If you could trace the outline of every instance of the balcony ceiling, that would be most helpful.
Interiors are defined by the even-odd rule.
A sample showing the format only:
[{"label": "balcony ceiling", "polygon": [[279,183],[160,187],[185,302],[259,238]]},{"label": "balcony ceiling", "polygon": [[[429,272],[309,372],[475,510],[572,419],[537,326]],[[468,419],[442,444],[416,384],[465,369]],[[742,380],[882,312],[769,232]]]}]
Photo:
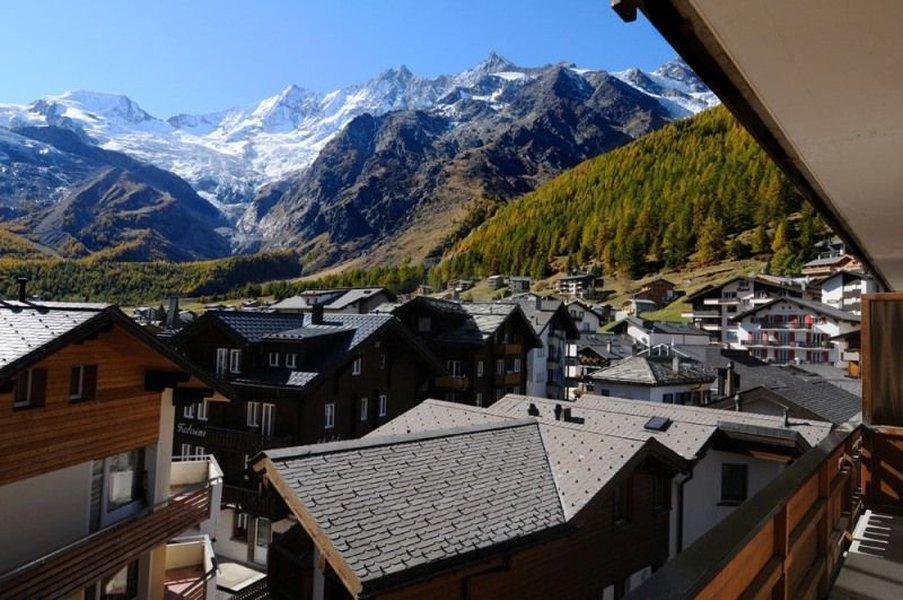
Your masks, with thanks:
[{"label": "balcony ceiling", "polygon": [[843,0],[745,1],[703,0],[613,0],[616,11],[629,20],[638,7],[742,121],[877,275],[892,289],[903,289],[903,33],[903,11],[899,0],[876,0],[866,3]]}]

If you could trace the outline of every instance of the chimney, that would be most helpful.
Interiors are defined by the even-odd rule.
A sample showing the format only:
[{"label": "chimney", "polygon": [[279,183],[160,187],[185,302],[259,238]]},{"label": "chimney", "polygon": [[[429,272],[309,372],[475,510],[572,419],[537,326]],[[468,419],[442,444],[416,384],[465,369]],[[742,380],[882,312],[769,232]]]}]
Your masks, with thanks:
[{"label": "chimney", "polygon": [[735,394],[734,397],[734,403],[735,411],[738,412],[742,412],[742,404],[741,399],[739,394]]},{"label": "chimney", "polygon": [[725,375],[725,381],[724,394],[727,396],[731,396],[735,394],[738,390],[735,389],[735,381],[734,362],[730,360]]},{"label": "chimney", "polygon": [[611,354],[612,350],[612,343],[609,339],[606,343],[606,350],[609,355]]},{"label": "chimney", "polygon": [[561,416],[563,411],[561,404],[556,404],[554,409],[554,413],[556,421],[561,420]]},{"label": "chimney", "polygon": [[177,295],[171,295],[169,298],[169,303],[165,326],[168,329],[174,329],[176,328],[179,310],[179,299]]},{"label": "chimney", "polygon": [[563,409],[563,420],[569,422],[570,422],[572,417],[571,412],[571,407]]},{"label": "chimney", "polygon": [[680,357],[676,352],[672,352],[672,362],[671,366],[672,370],[676,373],[680,373],[680,366],[681,362]]},{"label": "chimney", "polygon": [[541,296],[537,295],[535,299],[535,306],[536,310],[542,310],[543,306],[543,300]]},{"label": "chimney", "polygon": [[311,308],[311,324],[323,324],[324,316],[324,307],[323,303],[315,302]]},{"label": "chimney", "polygon": [[21,275],[15,278],[18,284],[18,300],[23,303],[27,301],[27,284],[31,279],[26,275]]},{"label": "chimney", "polygon": [[530,404],[528,408],[528,415],[536,417],[539,416],[540,413],[538,408],[534,403],[530,403]]}]

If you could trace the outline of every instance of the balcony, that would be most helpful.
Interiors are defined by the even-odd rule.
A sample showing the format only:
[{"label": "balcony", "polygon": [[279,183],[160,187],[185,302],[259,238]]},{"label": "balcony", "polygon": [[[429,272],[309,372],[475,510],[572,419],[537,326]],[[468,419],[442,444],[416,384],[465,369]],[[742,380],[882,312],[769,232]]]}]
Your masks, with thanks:
[{"label": "balcony", "polygon": [[680,314],[682,317],[688,319],[711,319],[716,318],[720,319],[722,315],[721,315],[720,311],[712,310],[701,310],[697,311],[688,312]]},{"label": "balcony", "polygon": [[500,381],[503,385],[507,385],[512,386],[521,384],[521,373],[516,373],[510,372],[503,375],[497,375],[497,381]]},{"label": "balcony", "polygon": [[191,488],[184,488],[176,494],[130,518],[116,523],[89,535],[7,573],[0,578],[0,598],[28,598],[65,597],[80,590],[101,577],[116,571],[161,544],[209,519],[211,515],[213,488],[208,481]]},{"label": "balcony", "polygon": [[775,480],[656,573],[651,579],[631,593],[630,598],[725,598],[825,598],[856,598],[903,597],[903,517],[899,516],[903,506],[903,428],[846,424],[831,433],[825,440],[783,471]]},{"label": "balcony", "polygon": [[182,538],[166,545],[166,554],[164,584],[164,600],[174,600],[178,599],[197,600],[214,599],[216,595],[216,579],[218,567],[209,536],[204,535],[187,538]]},{"label": "balcony", "polygon": [[459,376],[444,376],[436,378],[436,386],[443,389],[456,390],[464,390],[468,388],[469,380],[467,377]]},{"label": "balcony", "polygon": [[223,473],[213,454],[201,457],[174,457],[171,468],[170,477],[170,495],[174,497],[188,490],[195,489],[201,485],[208,484],[211,497],[211,507],[209,517],[197,525],[197,530],[209,536],[215,537],[223,486]]},{"label": "balcony", "polygon": [[244,454],[253,455],[260,451],[268,449],[289,446],[294,443],[294,438],[290,436],[266,436],[257,431],[240,430],[210,426],[206,426],[203,441],[205,447],[209,449],[222,450]]},{"label": "balcony", "polygon": [[240,486],[224,484],[222,500],[224,505],[238,507],[244,512],[248,512],[258,516],[262,516],[274,521],[284,518],[288,513],[287,509],[279,496],[269,488],[261,491]]},{"label": "balcony", "polygon": [[516,355],[521,353],[523,348],[522,344],[506,343],[499,343],[494,345],[494,353],[501,355]]}]

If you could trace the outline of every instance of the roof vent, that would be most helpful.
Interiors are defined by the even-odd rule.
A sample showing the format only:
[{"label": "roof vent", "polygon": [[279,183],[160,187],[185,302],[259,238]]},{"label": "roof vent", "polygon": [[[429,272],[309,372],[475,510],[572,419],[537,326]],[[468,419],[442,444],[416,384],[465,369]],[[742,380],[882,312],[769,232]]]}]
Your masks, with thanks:
[{"label": "roof vent", "polygon": [[645,423],[644,428],[646,430],[663,432],[667,430],[672,422],[670,418],[658,416],[653,416]]},{"label": "roof vent", "polygon": [[26,302],[27,298],[27,285],[30,280],[30,277],[26,275],[21,275],[15,278],[18,284],[18,298],[19,302]]},{"label": "roof vent", "polygon": [[529,407],[528,408],[528,414],[535,417],[539,416],[540,413],[538,408],[534,403],[530,403]]},{"label": "roof vent", "polygon": [[572,414],[572,408],[565,408],[563,411],[563,420],[570,423],[583,424],[585,421],[583,417],[579,417]]},{"label": "roof vent", "polygon": [[554,413],[556,421],[561,420],[561,416],[563,411],[561,404],[556,404],[554,409]]}]

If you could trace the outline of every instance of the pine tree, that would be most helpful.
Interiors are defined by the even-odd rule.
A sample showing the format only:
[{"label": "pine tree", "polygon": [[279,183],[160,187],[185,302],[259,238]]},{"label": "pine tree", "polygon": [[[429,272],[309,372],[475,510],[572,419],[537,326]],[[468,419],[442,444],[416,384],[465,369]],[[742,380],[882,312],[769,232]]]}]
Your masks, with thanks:
[{"label": "pine tree", "polygon": [[725,243],[724,239],[726,234],[723,222],[713,216],[709,216],[704,222],[697,242],[697,249],[699,253],[699,259],[704,262],[709,262],[718,260],[723,257],[725,249]]}]

